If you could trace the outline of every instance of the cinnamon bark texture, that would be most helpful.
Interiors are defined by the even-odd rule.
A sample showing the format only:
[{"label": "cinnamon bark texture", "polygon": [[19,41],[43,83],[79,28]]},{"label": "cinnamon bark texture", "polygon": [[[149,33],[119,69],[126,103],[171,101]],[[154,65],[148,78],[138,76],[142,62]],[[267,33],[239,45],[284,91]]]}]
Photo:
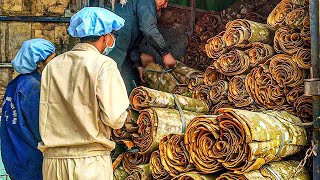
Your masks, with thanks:
[{"label": "cinnamon bark texture", "polygon": [[194,165],[198,171],[202,173],[207,174],[218,172],[224,169],[221,162],[218,161],[222,155],[221,153],[214,153],[218,151],[214,149],[219,147],[215,145],[219,140],[220,136],[219,129],[219,123],[216,118],[216,116],[198,116],[191,121],[187,127],[184,141],[187,149],[190,154],[190,160]]},{"label": "cinnamon bark texture", "polygon": [[170,134],[168,135],[163,137],[160,142],[159,147],[160,152],[161,162],[165,170],[169,172],[171,176],[176,176],[183,173],[191,171],[195,169],[194,165],[190,162],[190,158],[189,154],[186,149],[184,141],[184,135],[182,134]]},{"label": "cinnamon bark texture", "polygon": [[131,172],[139,169],[138,165],[141,165],[149,163],[151,154],[142,154],[138,152],[125,152],[123,155],[122,164],[126,172],[130,173]]},{"label": "cinnamon bark texture", "polygon": [[254,170],[258,170],[263,165],[272,161],[279,161],[281,158],[292,155],[300,151],[307,144],[307,138],[306,131],[304,127],[293,125],[301,123],[300,119],[285,111],[273,111],[253,112],[244,110],[232,109],[221,109],[218,111],[222,114],[217,117],[220,129],[219,150],[223,151],[214,152],[214,155],[218,153],[222,154],[220,161],[226,169],[234,171],[248,172]]},{"label": "cinnamon bark texture", "polygon": [[273,47],[267,44],[260,43],[258,42],[254,42],[256,43],[252,43],[252,47],[245,51],[246,53],[249,57],[249,62],[251,67],[254,67],[260,64],[262,64],[266,62],[267,60],[273,56],[275,52],[274,51]]},{"label": "cinnamon bark texture", "polygon": [[249,94],[246,89],[245,84],[245,79],[246,75],[243,75],[239,76],[234,76],[229,82],[229,86],[228,97],[229,101],[233,103],[235,106],[236,107],[240,108],[242,107],[246,107],[252,105],[253,105],[254,101]]},{"label": "cinnamon bark texture", "polygon": [[226,78],[226,76],[219,72],[218,72],[214,66],[209,66],[205,72],[204,77],[204,83],[209,86],[213,84],[217,81],[221,80],[225,80]]},{"label": "cinnamon bark texture", "polygon": [[[143,154],[147,153],[151,153],[153,151],[158,149],[159,143],[162,137],[169,134],[176,133],[182,133],[182,119],[180,114],[178,110],[171,109],[157,108],[149,108],[151,109],[142,110],[140,115],[137,121],[139,127],[139,131],[135,134],[133,134],[133,139],[134,143],[140,150]],[[190,111],[182,111],[186,121],[186,125],[195,117],[202,113],[188,112]]]},{"label": "cinnamon bark texture", "polygon": [[168,108],[172,109],[176,109],[177,107],[174,98],[176,98],[180,105],[183,110],[191,111],[194,112],[205,113],[209,112],[209,108],[205,102],[200,100],[179,95],[175,95],[168,93],[140,86],[140,87],[135,88],[131,93],[129,99],[133,109],[140,111],[141,110],[151,107]]},{"label": "cinnamon bark texture", "polygon": [[150,169],[152,173],[153,178],[159,180],[168,180],[172,179],[172,178],[169,173],[169,172],[165,170],[161,162],[159,149],[158,151],[154,151],[151,156],[150,163]]},{"label": "cinnamon bark texture", "polygon": [[250,59],[248,55],[243,51],[239,50],[233,50],[220,56],[218,60],[213,63],[217,71],[227,76],[233,76],[242,74],[250,71]]},{"label": "cinnamon bark texture", "polygon": [[236,19],[238,20],[231,21],[227,23],[226,27],[226,31],[224,35],[223,34],[223,39],[228,47],[234,46],[235,47],[249,47],[247,46],[251,44],[249,43],[258,42],[268,44],[272,43],[274,34],[274,30],[270,28],[267,24],[263,24],[243,19]]}]

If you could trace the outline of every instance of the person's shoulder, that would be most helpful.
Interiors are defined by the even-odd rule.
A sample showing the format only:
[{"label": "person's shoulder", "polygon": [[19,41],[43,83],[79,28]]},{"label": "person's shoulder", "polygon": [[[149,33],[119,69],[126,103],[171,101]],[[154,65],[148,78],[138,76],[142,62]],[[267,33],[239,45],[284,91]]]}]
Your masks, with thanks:
[{"label": "person's shoulder", "polygon": [[98,60],[100,64],[101,62],[101,65],[105,68],[117,68],[117,65],[115,61],[111,58],[107,56],[101,54],[101,57],[100,55]]},{"label": "person's shoulder", "polygon": [[101,75],[106,73],[107,74],[112,71],[118,71],[117,63],[111,58],[104,55],[101,56],[104,56],[99,59],[100,61],[100,65],[99,76],[101,76]]},{"label": "person's shoulder", "polygon": [[32,75],[31,73],[27,74],[23,74],[19,75],[15,80],[16,80],[15,84],[16,82],[17,91],[21,92],[24,96],[31,95],[35,93],[41,92],[40,91],[41,85],[39,80],[33,76]]},{"label": "person's shoulder", "polygon": [[138,5],[140,5],[144,4],[145,6],[145,4],[153,6],[155,6],[155,4],[156,4],[154,0],[137,0]]}]

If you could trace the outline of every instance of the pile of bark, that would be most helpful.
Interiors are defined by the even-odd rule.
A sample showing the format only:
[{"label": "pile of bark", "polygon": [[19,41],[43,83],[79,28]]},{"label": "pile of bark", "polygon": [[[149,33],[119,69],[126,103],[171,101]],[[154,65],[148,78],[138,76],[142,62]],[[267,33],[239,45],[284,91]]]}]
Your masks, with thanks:
[{"label": "pile of bark", "polygon": [[[130,95],[131,108],[128,119],[122,129],[113,131],[113,137],[116,142],[125,145],[128,150],[115,161],[115,174],[122,179],[200,179],[309,179],[308,171],[303,166],[297,174],[297,167],[309,142],[309,127],[306,128],[300,124],[312,121],[312,99],[304,95],[303,79],[308,78],[310,65],[310,24],[307,0],[283,0],[273,9],[265,23],[252,21],[247,19],[239,19],[228,22],[224,31],[218,32],[214,30],[209,38],[205,37],[206,41],[204,48],[207,60],[200,63],[188,64],[178,63],[177,68],[173,70],[166,70],[155,64],[149,64],[145,70],[144,75],[148,87],[137,87]],[[194,47],[189,50],[202,51],[203,47]],[[199,32],[205,32],[210,30],[198,27]],[[193,69],[200,66],[204,71]]]},{"label": "pile of bark", "polygon": [[[212,179],[220,179],[237,178],[249,179],[254,176],[269,178],[279,178],[272,172],[276,172],[282,179],[288,179],[295,174],[299,161],[282,161],[282,159],[299,152],[307,145],[307,134],[304,127],[294,125],[302,122],[299,118],[285,111],[273,111],[267,110],[259,112],[227,108],[219,109],[219,115],[209,115],[208,107],[204,101],[142,87],[138,87],[130,94],[130,101],[133,109],[139,112],[138,119],[134,122],[138,128],[130,134],[133,146],[129,152],[122,153],[114,163],[116,171],[115,176],[131,179]],[[307,171],[303,168],[295,177],[299,179],[309,179]],[[285,165],[287,169],[282,169]]]}]

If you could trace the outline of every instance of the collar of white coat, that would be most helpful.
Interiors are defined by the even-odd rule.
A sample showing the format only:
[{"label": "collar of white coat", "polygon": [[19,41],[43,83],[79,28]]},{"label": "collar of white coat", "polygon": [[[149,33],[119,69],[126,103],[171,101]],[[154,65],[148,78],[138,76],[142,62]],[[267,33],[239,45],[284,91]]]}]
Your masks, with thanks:
[{"label": "collar of white coat", "polygon": [[75,45],[72,49],[72,51],[93,51],[98,53],[101,54],[96,48],[96,47],[88,43],[79,43]]}]

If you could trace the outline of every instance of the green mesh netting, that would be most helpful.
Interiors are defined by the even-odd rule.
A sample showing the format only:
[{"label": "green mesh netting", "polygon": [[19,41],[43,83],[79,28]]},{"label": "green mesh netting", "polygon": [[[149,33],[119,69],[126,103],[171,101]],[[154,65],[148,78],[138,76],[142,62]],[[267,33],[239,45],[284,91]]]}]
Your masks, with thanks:
[{"label": "green mesh netting", "polygon": [[[222,0],[196,0],[196,8],[207,10],[219,11],[223,10],[227,8],[237,1],[238,0]],[[180,5],[185,6],[190,6],[190,0],[170,0],[169,2],[171,3]]]}]

